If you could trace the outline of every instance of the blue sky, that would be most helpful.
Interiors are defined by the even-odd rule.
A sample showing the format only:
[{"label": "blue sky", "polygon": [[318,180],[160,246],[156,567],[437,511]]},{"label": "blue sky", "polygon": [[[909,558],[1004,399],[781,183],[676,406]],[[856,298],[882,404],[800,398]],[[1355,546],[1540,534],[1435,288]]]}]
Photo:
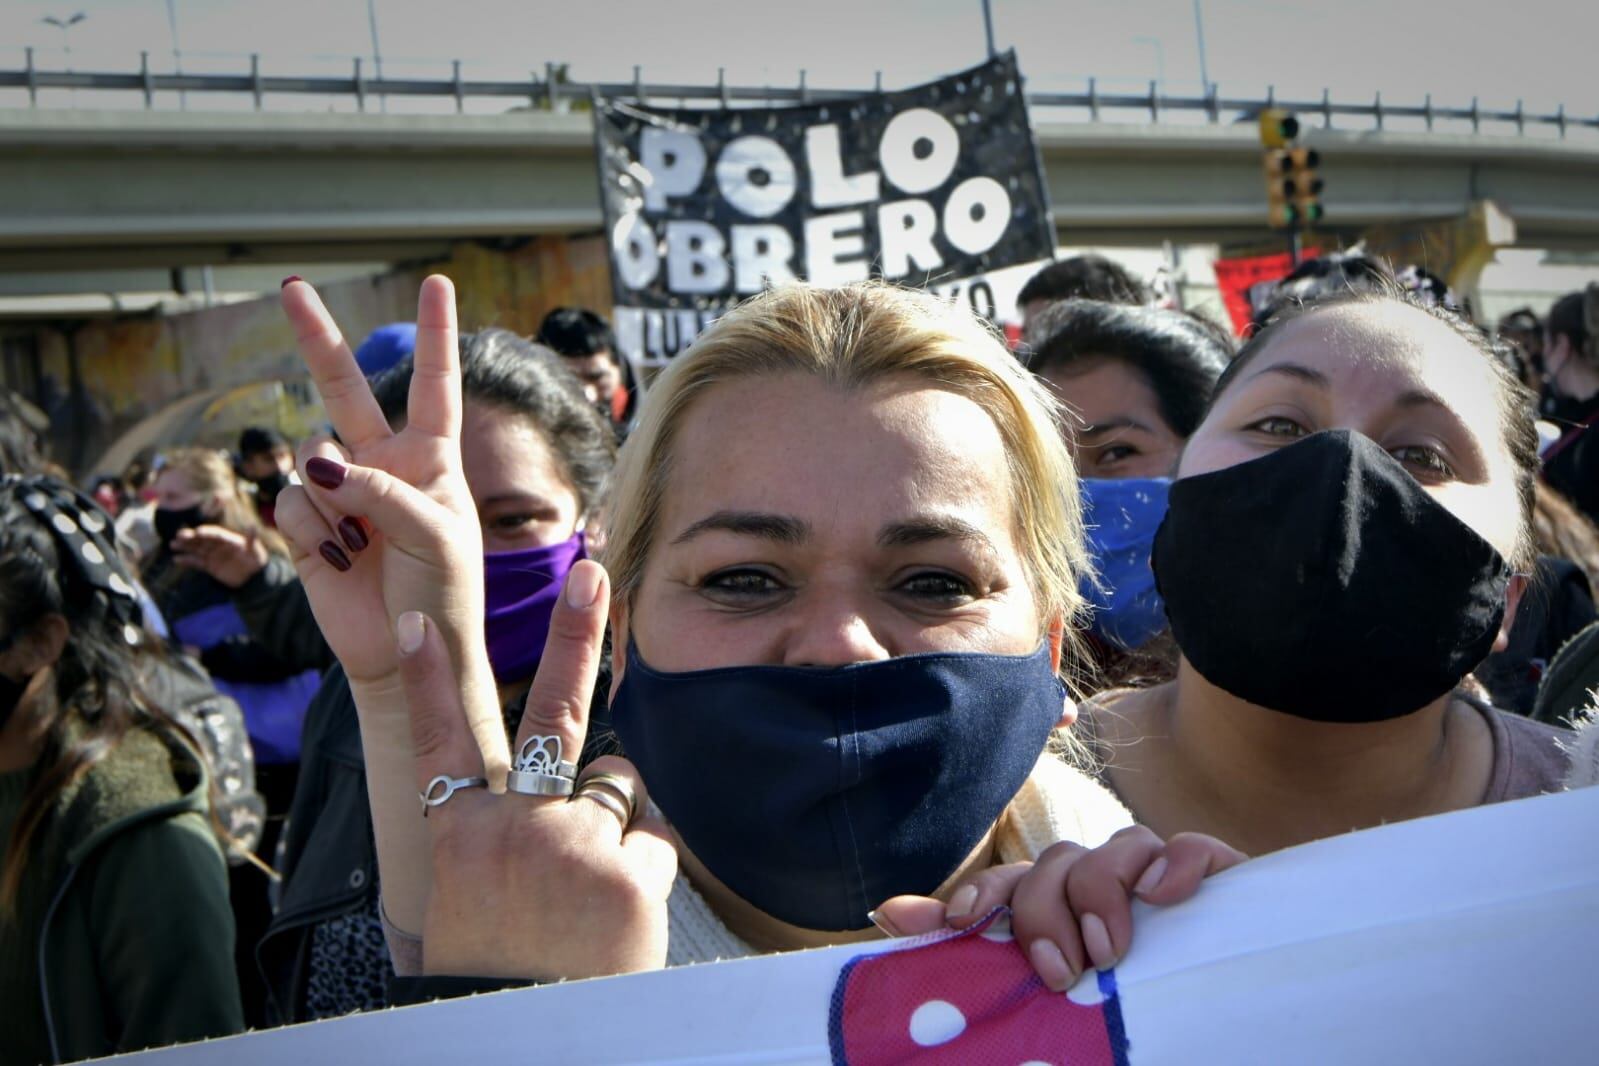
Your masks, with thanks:
[{"label": "blue sky", "polygon": [[[976,0],[740,0],[450,0],[373,0],[388,73],[443,76],[452,57],[464,60],[468,76],[519,78],[550,60],[569,62],[577,79],[628,79],[636,62],[649,80],[712,82],[720,65],[737,84],[793,84],[801,67],[813,85],[863,87],[879,69],[890,87],[915,83],[979,61],[984,53],[981,9]],[[1533,109],[1564,103],[1574,114],[1599,114],[1599,84],[1592,55],[1599,33],[1599,4],[1579,0],[1457,1],[1449,5],[1411,0],[1201,0],[1209,74],[1227,95],[1254,96],[1273,83],[1281,94],[1316,94],[1328,86],[1336,97],[1364,100],[1380,89],[1389,103],[1415,101],[1430,90],[1436,102],[1512,106],[1519,96]],[[1081,90],[1091,74],[1108,90],[1134,91],[1161,76],[1169,93],[1191,93],[1201,88],[1193,0],[992,0],[998,44],[1015,47],[1033,89]],[[287,73],[348,72],[350,56],[373,52],[366,0],[172,0],[187,70],[242,70],[248,53],[259,52],[267,69]],[[22,46],[35,45],[40,65],[60,66],[68,44],[75,68],[130,69],[145,48],[157,66],[170,68],[172,45],[167,0],[8,0],[0,6],[0,66],[20,65]],[[64,34],[41,20],[79,11],[89,16]]]}]

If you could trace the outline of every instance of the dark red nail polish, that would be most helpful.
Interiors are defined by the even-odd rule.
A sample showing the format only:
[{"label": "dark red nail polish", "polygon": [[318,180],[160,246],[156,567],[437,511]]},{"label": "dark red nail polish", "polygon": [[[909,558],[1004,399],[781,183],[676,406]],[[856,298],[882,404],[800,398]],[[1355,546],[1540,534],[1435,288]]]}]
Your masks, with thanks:
[{"label": "dark red nail polish", "polygon": [[290,275],[282,280],[280,284],[280,288],[286,287],[290,283],[304,280],[300,275]]},{"label": "dark red nail polish", "polygon": [[319,546],[319,552],[326,562],[340,572],[348,571],[352,565],[351,561],[342,549],[336,544],[330,540],[322,542]]},{"label": "dark red nail polish", "polygon": [[344,517],[337,524],[337,530],[346,547],[352,552],[360,552],[368,546],[370,540],[366,522],[362,519],[357,517]]},{"label": "dark red nail polish", "polygon": [[318,456],[306,460],[306,475],[316,486],[330,490],[338,488],[345,478],[347,471],[343,464]]}]

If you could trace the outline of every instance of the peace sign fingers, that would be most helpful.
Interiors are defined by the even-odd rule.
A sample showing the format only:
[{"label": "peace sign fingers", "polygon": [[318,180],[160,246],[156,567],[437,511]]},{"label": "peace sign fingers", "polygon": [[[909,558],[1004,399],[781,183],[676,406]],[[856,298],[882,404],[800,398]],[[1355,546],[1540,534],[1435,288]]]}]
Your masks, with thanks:
[{"label": "peace sign fingers", "polygon": [[280,301],[294,329],[298,349],[316,385],[331,422],[347,447],[356,450],[392,436],[388,423],[340,330],[313,287],[297,278],[284,283]]}]

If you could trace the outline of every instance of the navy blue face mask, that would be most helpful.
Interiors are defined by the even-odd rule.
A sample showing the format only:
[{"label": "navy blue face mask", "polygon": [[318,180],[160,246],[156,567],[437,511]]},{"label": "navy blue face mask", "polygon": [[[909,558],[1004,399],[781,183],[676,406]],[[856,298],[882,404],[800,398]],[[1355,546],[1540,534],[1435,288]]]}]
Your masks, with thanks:
[{"label": "navy blue face mask", "polygon": [[868,928],[868,912],[896,894],[931,894],[969,857],[1025,782],[1063,711],[1064,690],[1053,672],[1047,644],[1029,656],[934,652],[835,668],[751,666],[666,674],[649,668],[630,644],[626,672],[611,704],[612,725],[659,808],[697,859],[722,883],[760,911],[795,926],[824,932]]},{"label": "navy blue face mask", "polygon": [[1091,607],[1090,630],[1113,646],[1128,650],[1141,647],[1167,627],[1164,606],[1156,586],[1150,559],[1155,535],[1166,514],[1171,479],[1079,479],[1089,551],[1099,580],[1085,575],[1079,590]]}]

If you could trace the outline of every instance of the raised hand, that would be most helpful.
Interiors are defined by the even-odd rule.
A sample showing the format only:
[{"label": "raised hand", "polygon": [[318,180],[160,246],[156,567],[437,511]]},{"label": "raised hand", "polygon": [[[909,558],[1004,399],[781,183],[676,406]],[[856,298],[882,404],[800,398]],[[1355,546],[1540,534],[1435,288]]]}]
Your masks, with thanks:
[{"label": "raised hand", "polygon": [[174,560],[179,566],[201,570],[225,586],[238,589],[266,567],[269,556],[266,546],[256,536],[243,534],[215,525],[203,525],[196,528],[179,530],[171,545]]},{"label": "raised hand", "polygon": [[999,905],[1012,908],[1012,932],[1046,985],[1058,991],[1067,989],[1089,968],[1108,969],[1127,953],[1133,939],[1132,898],[1159,906],[1185,901],[1197,892],[1203,879],[1246,860],[1246,856],[1215,838],[1187,832],[1163,841],[1146,827],[1137,826],[1122,830],[1095,850],[1065,841],[1046,849],[1035,862],[994,867],[977,873],[955,890],[947,904],[924,897],[903,896],[886,902],[877,912],[879,924],[894,935],[915,935],[946,927],[965,928]]},{"label": "raised hand", "polygon": [[[447,278],[432,275],[423,282],[418,300],[416,348],[405,425],[392,432],[339,329],[310,285],[296,279],[283,286],[281,302],[295,329],[297,344],[340,440],[315,438],[302,445],[297,459],[304,486],[289,486],[279,495],[276,513],[279,529],[291,542],[295,563],[323,633],[354,686],[393,683],[398,667],[393,625],[403,611],[421,611],[437,622],[463,685],[481,690],[487,667],[482,651],[483,584],[481,530],[460,463],[461,394],[453,287]],[[498,706],[481,707],[482,699],[468,700],[481,741],[492,744],[499,721]]]},{"label": "raised hand", "polygon": [[[423,966],[427,973],[559,979],[589,977],[664,966],[667,943],[667,900],[676,871],[676,856],[666,825],[648,814],[645,788],[635,769],[624,759],[606,757],[591,763],[571,799],[506,793],[498,796],[471,784],[426,810],[432,855],[432,883],[424,924]],[[542,663],[528,698],[516,742],[518,750],[530,739],[573,759],[585,740],[609,597],[605,572],[587,560],[574,566],[554,613]],[[481,756],[466,724],[450,662],[436,628],[421,614],[408,613],[399,620],[400,671],[411,716],[417,791],[439,797],[446,793],[437,778],[473,780],[482,774]],[[597,774],[615,775],[616,784],[598,789],[589,784]],[[618,795],[631,792],[631,806]]]}]

